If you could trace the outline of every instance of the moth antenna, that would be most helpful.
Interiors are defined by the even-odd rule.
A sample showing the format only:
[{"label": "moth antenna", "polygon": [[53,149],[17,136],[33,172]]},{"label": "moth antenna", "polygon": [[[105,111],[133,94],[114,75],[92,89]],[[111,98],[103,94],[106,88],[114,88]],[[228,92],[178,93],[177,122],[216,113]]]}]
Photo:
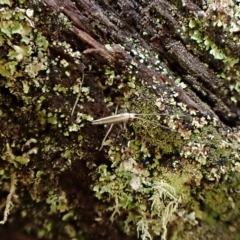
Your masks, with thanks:
[{"label": "moth antenna", "polygon": [[[139,119],[143,121],[150,122],[152,124],[154,124],[154,122],[150,120],[139,117],[134,117],[135,119]],[[159,123],[156,124],[158,125],[165,129],[173,131],[170,129],[170,128]]]},{"label": "moth antenna", "polygon": [[134,114],[137,116],[169,116],[169,114]]}]

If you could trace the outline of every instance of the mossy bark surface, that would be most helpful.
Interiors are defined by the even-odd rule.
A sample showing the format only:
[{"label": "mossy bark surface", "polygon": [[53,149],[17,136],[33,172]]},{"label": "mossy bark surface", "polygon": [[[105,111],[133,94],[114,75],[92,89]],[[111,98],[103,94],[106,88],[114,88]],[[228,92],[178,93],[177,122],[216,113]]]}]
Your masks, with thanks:
[{"label": "mossy bark surface", "polygon": [[[97,1],[77,0],[14,1],[4,0],[0,2],[0,143],[1,149],[0,172],[0,208],[2,218],[0,232],[8,239],[105,239],[139,239],[143,240],[150,239],[240,239],[240,140],[239,123],[240,108],[239,33],[240,3],[236,0],[207,1],[189,0],[160,0],[150,1],[120,0],[116,1],[104,0]],[[126,127],[115,124],[105,142],[102,142],[109,126],[91,124],[93,120],[116,114],[115,109],[120,113],[134,113],[136,118],[126,122]]]}]

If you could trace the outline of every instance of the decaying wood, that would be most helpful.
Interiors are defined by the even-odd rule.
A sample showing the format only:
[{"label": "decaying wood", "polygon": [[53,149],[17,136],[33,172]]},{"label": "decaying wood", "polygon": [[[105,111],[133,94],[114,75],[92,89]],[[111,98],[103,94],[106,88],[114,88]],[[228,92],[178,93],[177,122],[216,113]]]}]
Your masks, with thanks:
[{"label": "decaying wood", "polygon": [[[5,210],[4,223],[8,223],[14,233],[21,235],[23,229],[33,234],[33,239],[127,239],[163,239],[212,239],[217,236],[220,240],[236,239],[240,224],[239,177],[240,110],[239,57],[240,48],[238,43],[240,28],[238,18],[239,2],[231,0],[212,1],[184,0],[179,1],[159,0],[148,1],[132,0],[74,0],[45,0],[41,2],[29,1],[26,6],[17,4],[16,12],[34,9],[35,15],[18,27],[20,17],[11,30],[3,28],[11,20],[7,14],[0,35],[0,62],[2,66],[10,66],[9,75],[0,65],[1,89],[1,134],[2,158],[1,167],[2,195],[1,212]],[[96,119],[104,120],[108,124],[127,120],[143,114],[147,117],[146,125],[140,121],[132,121],[125,130],[118,124],[114,125],[105,145],[98,149],[107,130]],[[120,110],[116,120],[111,117],[116,105]],[[6,2],[4,12],[16,6]],[[5,38],[12,30],[14,39]],[[11,201],[5,204],[5,196],[11,196]],[[16,201],[13,192],[20,196]],[[29,38],[29,47],[24,45]],[[26,36],[34,25],[30,36]],[[34,39],[38,39],[38,44],[34,45]],[[16,206],[9,208],[12,201]],[[43,52],[44,44],[49,46]],[[126,108],[132,115],[124,112]],[[30,56],[30,62],[24,62]],[[20,59],[21,64],[14,65]],[[152,125],[147,122],[157,123]]]},{"label": "decaying wood", "polygon": [[[177,31],[180,27],[177,18],[173,17],[171,11],[178,11],[175,7],[168,2],[163,0],[159,1],[153,1],[150,5],[143,8],[139,3],[132,1],[118,1],[117,5],[121,8],[122,14],[112,11],[111,7],[105,9],[101,6],[89,1],[78,1],[76,5],[69,1],[51,1],[47,0],[46,3],[57,11],[62,12],[68,16],[75,24],[73,31],[78,37],[88,45],[84,53],[94,53],[108,61],[113,65],[117,65],[120,57],[122,64],[129,64],[133,59],[128,53],[116,44],[124,44],[124,37],[127,30],[127,35],[132,36],[137,36],[142,46],[150,51],[156,50],[172,64],[173,60],[182,68],[182,77],[188,84],[192,84],[192,89],[199,97],[207,103],[210,107],[222,120],[233,123],[237,121],[239,113],[238,108],[234,106],[229,98],[224,96],[229,86],[222,84],[218,79],[211,68],[194,56],[185,48],[181,42],[170,38],[170,36],[179,37]],[[176,87],[173,81],[168,77],[148,69],[144,65],[140,65],[139,68],[146,81],[150,81],[154,77],[164,82],[167,81],[179,94],[179,100],[193,108],[197,109],[203,113],[211,114],[211,110],[201,104],[197,104],[193,98],[191,100],[191,94],[186,95],[181,89]],[[168,29],[158,24],[155,29],[152,27],[150,11],[154,9],[167,23]],[[115,53],[111,53],[107,51],[103,44],[105,41],[103,36],[107,34],[107,30],[111,32],[111,37],[113,40]],[[184,1],[183,6],[195,14],[203,12],[197,5],[191,1]],[[98,26],[103,35],[102,43],[93,38],[97,36],[93,31],[94,26]],[[142,28],[150,35],[148,44],[139,34],[138,30]],[[183,39],[184,44],[187,44],[187,40]],[[123,15],[128,11],[128,16]],[[94,25],[89,22],[94,20]],[[142,14],[141,19],[139,14]]]}]

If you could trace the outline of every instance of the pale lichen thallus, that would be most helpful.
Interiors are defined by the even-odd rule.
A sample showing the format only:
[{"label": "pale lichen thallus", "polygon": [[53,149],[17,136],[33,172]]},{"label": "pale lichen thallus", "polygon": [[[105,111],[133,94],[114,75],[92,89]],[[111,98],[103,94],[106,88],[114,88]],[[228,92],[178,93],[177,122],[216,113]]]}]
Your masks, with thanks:
[{"label": "pale lichen thallus", "polygon": [[[150,121],[149,120],[139,117],[140,116],[156,116],[160,114],[144,114],[130,113],[119,113],[121,114],[116,114],[111,116],[105,117],[98,119],[92,121],[92,125],[96,125],[111,124],[111,125],[104,138],[101,146],[99,149],[100,151],[103,147],[104,143],[110,132],[114,124],[121,123],[125,124],[124,125],[124,129],[126,126],[126,124],[129,120],[138,119],[146,121]],[[169,130],[169,128],[165,126],[162,125],[160,126]],[[116,107],[116,111],[115,114],[117,112],[117,108]],[[162,115],[168,115],[166,114],[161,114]],[[151,120],[150,122],[152,123]]]}]

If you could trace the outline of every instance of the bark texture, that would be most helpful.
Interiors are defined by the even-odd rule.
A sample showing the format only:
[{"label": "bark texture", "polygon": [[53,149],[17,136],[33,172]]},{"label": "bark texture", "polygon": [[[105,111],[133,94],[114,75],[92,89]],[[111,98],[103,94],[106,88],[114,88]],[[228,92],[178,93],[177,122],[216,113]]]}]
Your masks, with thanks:
[{"label": "bark texture", "polygon": [[[81,0],[10,1],[0,1],[0,126],[1,130],[0,141],[1,150],[0,173],[2,225],[0,231],[8,239],[127,239],[221,239],[238,239],[240,230],[240,149],[240,84],[239,57],[240,10],[239,1],[227,0],[216,1],[212,0],[158,0],[150,1],[120,0],[116,1],[104,0],[95,1]],[[108,129],[101,125],[91,125],[92,120],[113,115],[117,106],[118,113],[125,112],[147,115],[138,115],[123,128],[118,124],[114,125],[106,141],[101,143]]]}]

